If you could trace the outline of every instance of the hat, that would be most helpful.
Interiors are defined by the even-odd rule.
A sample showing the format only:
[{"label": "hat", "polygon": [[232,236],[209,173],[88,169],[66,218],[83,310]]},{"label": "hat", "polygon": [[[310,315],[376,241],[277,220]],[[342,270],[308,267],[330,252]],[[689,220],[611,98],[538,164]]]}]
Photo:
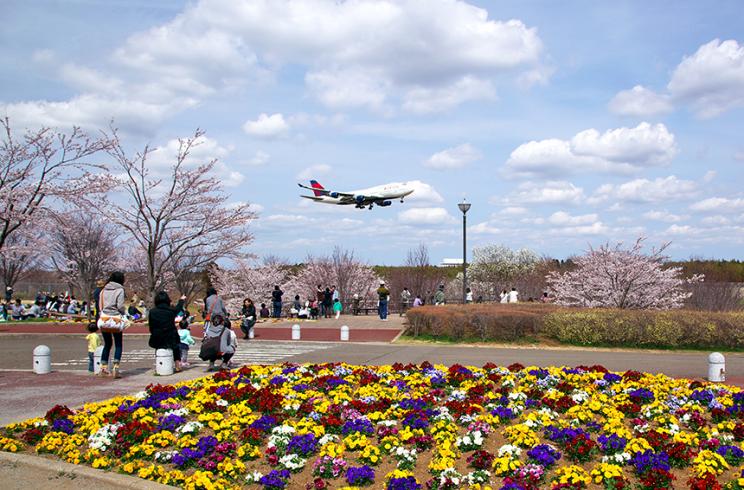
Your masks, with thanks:
[{"label": "hat", "polygon": [[385,285],[385,282],[384,281],[380,281],[380,285]]}]

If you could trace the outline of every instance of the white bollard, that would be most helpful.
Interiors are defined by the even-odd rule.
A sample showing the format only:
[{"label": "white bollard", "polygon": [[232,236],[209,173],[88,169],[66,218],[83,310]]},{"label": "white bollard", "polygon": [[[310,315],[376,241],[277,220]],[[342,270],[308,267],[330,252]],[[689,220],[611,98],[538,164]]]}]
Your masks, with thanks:
[{"label": "white bollard", "polygon": [[717,352],[712,352],[708,357],[708,380],[712,382],[725,382],[725,359],[722,354]]},{"label": "white bollard", "polygon": [[51,349],[45,345],[39,345],[33,349],[33,371],[37,374],[47,374],[51,372]]},{"label": "white bollard", "polygon": [[101,359],[103,348],[103,346],[98,346],[94,352],[94,374],[99,374],[101,370]]},{"label": "white bollard", "polygon": [[164,376],[172,375],[174,372],[174,368],[173,351],[170,349],[156,349],[156,365],[155,370],[157,375]]},{"label": "white bollard", "polygon": [[342,325],[340,331],[340,340],[343,341],[348,341],[349,339],[349,327],[345,325]]},{"label": "white bollard", "polygon": [[254,339],[254,327],[252,327],[249,329],[249,333],[248,335],[249,339]]},{"label": "white bollard", "polygon": [[300,340],[301,338],[301,332],[300,325],[295,323],[292,327],[291,339],[294,340]]}]

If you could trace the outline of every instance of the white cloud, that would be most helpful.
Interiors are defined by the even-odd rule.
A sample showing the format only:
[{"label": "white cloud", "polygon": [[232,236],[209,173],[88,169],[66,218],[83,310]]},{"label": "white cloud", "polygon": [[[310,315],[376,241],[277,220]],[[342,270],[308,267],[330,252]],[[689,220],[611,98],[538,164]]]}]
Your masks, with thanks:
[{"label": "white cloud", "polygon": [[593,224],[598,221],[598,214],[573,215],[573,216],[566,212],[562,211],[557,211],[550,216],[547,220],[549,224],[557,226],[573,226]]},{"label": "white cloud", "polygon": [[398,220],[403,223],[415,225],[420,224],[426,224],[428,225],[450,223],[456,219],[445,209],[440,207],[422,207],[420,208],[410,208],[398,213]]},{"label": "white cloud", "polygon": [[702,219],[701,222],[702,223],[709,226],[726,226],[731,224],[731,220],[723,216],[718,215],[714,216],[709,216]]},{"label": "white cloud", "polygon": [[692,204],[689,208],[695,211],[710,212],[735,212],[744,209],[744,198],[735,198],[711,197]]},{"label": "white cloud", "polygon": [[331,166],[326,164],[317,164],[306,168],[297,174],[296,178],[303,180],[314,179],[319,176],[326,175],[332,170]]},{"label": "white cloud", "polygon": [[665,233],[673,235],[688,235],[694,232],[695,230],[694,228],[688,225],[683,225],[671,224],[665,231]]},{"label": "white cloud", "polygon": [[269,115],[265,113],[261,113],[255,121],[250,120],[245,122],[242,129],[248,134],[255,137],[265,139],[273,139],[285,136],[289,132],[290,127],[281,113]]},{"label": "white cloud", "polygon": [[528,212],[527,208],[519,206],[508,206],[502,209],[501,209],[496,213],[493,214],[496,216],[500,215],[505,216],[514,216],[523,215]]},{"label": "white cloud", "polygon": [[[217,160],[213,170],[214,175],[220,180],[225,187],[237,187],[244,181],[245,176],[232,168],[223,161],[231,152],[233,148],[221,146],[216,140],[201,135],[195,142],[191,149],[187,158],[184,162],[184,166],[192,168],[209,162],[213,160]],[[148,155],[147,166],[156,175],[166,175],[174,163],[179,151],[180,143],[178,139],[171,139],[165,145],[157,147]]]},{"label": "white cloud", "polygon": [[251,166],[260,166],[264,165],[270,161],[270,155],[264,151],[258,150],[246,163]]},{"label": "white cloud", "polygon": [[643,218],[644,217],[651,220],[672,223],[681,221],[689,217],[685,215],[678,215],[665,211],[652,210],[647,212],[643,214]]},{"label": "white cloud", "polygon": [[744,46],[740,46],[735,39],[722,42],[717,39],[701,46],[694,55],[685,58],[676,68],[667,87],[674,98],[691,104],[694,110],[702,117],[713,117],[731,108],[744,105]]},{"label": "white cloud", "polygon": [[570,140],[550,139],[525,143],[515,149],[506,163],[506,172],[519,175],[562,175],[589,171],[619,173],[629,173],[643,168],[667,165],[677,152],[674,135],[662,124],[653,125],[644,122],[633,128],[622,127],[601,133],[595,129],[588,129],[577,134]]},{"label": "white cloud", "polygon": [[481,153],[469,143],[466,143],[455,147],[449,148],[434,154],[423,164],[427,167],[437,169],[454,169],[463,167],[469,163],[477,160],[482,157]]},{"label": "white cloud", "polygon": [[405,182],[406,184],[414,189],[414,192],[406,198],[406,201],[417,202],[439,203],[444,202],[444,198],[439,194],[433,186],[419,180]]},{"label": "white cloud", "polygon": [[649,180],[644,178],[632,180],[619,185],[605,184],[599,187],[590,198],[590,203],[597,203],[612,199],[627,202],[649,203],[685,199],[693,196],[697,191],[697,184],[692,181],[679,179],[673,175],[668,177]]},{"label": "white cloud", "polygon": [[505,198],[502,202],[507,205],[522,204],[577,204],[584,200],[585,196],[582,188],[574,186],[572,183],[565,181],[549,181],[544,183],[525,182],[519,185],[516,190]]},{"label": "white cloud", "polygon": [[589,235],[599,235],[608,233],[609,228],[599,221],[587,225],[569,226],[558,228],[553,228],[551,231],[552,234],[556,234],[564,236]]},{"label": "white cloud", "polygon": [[446,111],[463,103],[472,100],[492,100],[496,98],[494,86],[490,81],[478,79],[471,76],[467,76],[448,86],[435,88],[421,87],[416,87],[407,91],[404,95],[403,110],[419,114],[426,114]]},{"label": "white cloud", "polygon": [[733,158],[738,161],[744,162],[744,151],[738,151],[734,153]]},{"label": "white cloud", "polygon": [[503,229],[500,228],[487,221],[479,223],[473,226],[468,227],[468,233],[479,234],[499,234],[503,233]]},{"label": "white cloud", "polygon": [[641,86],[636,86],[632,89],[619,92],[610,103],[610,109],[617,113],[629,115],[649,115],[667,112],[675,105],[685,104],[690,106],[699,116],[705,118],[714,117],[732,108],[744,106],[744,47],[735,40],[722,41],[715,39],[698,48],[693,55],[685,57],[675,69],[666,88],[666,93],[658,94]]},{"label": "white cloud", "polygon": [[611,112],[621,115],[642,117],[653,116],[667,113],[674,109],[668,95],[660,95],[640,85],[636,85],[632,89],[621,91],[613,97],[608,106]]},{"label": "white cloud", "polygon": [[704,174],[703,179],[703,181],[707,183],[711,182],[715,179],[717,175],[717,171],[713,170],[709,170]]}]

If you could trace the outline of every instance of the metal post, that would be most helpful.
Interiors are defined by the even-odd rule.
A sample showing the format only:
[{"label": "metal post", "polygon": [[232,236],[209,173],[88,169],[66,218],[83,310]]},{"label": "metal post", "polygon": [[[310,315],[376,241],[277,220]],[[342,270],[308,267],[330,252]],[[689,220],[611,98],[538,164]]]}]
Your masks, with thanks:
[{"label": "metal post", "polygon": [[462,301],[465,305],[467,295],[466,291],[467,287],[467,274],[466,245],[466,214],[472,205],[463,199],[463,201],[457,205],[463,214],[463,265],[462,263],[463,271]]}]

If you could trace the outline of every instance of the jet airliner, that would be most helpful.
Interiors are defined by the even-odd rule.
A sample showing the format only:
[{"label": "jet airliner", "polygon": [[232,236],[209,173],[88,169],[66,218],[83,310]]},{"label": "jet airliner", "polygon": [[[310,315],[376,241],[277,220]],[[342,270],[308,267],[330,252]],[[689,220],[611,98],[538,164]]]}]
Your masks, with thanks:
[{"label": "jet airliner", "polygon": [[317,202],[329,204],[342,205],[355,205],[356,208],[361,209],[367,207],[371,210],[376,205],[382,207],[390,206],[393,199],[399,199],[401,203],[404,202],[404,198],[414,192],[414,188],[410,185],[406,183],[390,183],[359,190],[342,192],[328,190],[315,180],[310,180],[310,186],[298,184],[301,188],[313,191],[314,195],[310,196],[306,195],[301,195],[301,197]]}]

